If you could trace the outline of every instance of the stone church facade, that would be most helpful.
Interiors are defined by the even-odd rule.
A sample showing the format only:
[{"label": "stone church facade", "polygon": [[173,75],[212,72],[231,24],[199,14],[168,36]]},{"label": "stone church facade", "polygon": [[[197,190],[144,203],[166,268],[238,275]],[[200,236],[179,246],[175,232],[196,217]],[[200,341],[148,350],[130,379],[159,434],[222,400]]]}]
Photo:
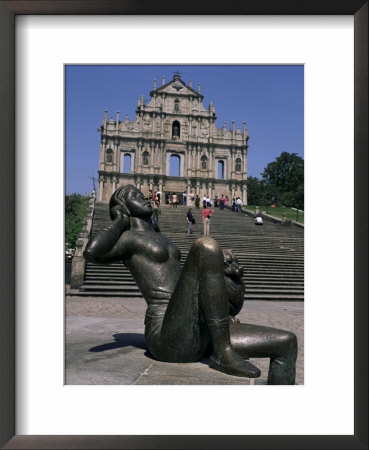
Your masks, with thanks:
[{"label": "stone church facade", "polygon": [[[239,197],[247,205],[247,164],[248,134],[245,121],[242,130],[236,128],[233,120],[231,129],[227,129],[226,124],[221,128],[217,128],[215,109],[211,101],[208,108],[203,107],[203,96],[200,92],[200,84],[196,91],[192,86],[192,81],[187,86],[177,73],[168,84],[162,78],[162,85],[157,87],[155,79],[153,89],[150,93],[151,100],[145,105],[143,95],[138,101],[135,120],[131,121],[127,117],[121,122],[118,111],[115,119],[108,120],[106,111],[100,128],[101,136],[99,170],[98,201],[108,202],[115,189],[122,185],[133,184],[143,191],[146,196],[150,191],[160,191],[164,194],[173,193],[181,194],[185,191],[187,195],[200,196],[206,195],[213,199],[222,195],[232,198]],[[177,170],[175,177],[170,169],[172,164]]]}]

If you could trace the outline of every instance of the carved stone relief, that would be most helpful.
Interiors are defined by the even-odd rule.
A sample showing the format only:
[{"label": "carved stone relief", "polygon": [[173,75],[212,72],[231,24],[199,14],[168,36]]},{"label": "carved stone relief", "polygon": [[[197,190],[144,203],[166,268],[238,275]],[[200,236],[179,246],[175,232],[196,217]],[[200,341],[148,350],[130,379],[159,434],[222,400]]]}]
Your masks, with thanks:
[{"label": "carved stone relief", "polygon": [[150,128],[151,124],[151,120],[150,116],[146,115],[144,118],[144,120],[143,125],[145,130],[148,130]]},{"label": "carved stone relief", "polygon": [[208,122],[202,121],[200,125],[200,132],[203,137],[208,137],[209,133],[209,124],[207,123]]}]

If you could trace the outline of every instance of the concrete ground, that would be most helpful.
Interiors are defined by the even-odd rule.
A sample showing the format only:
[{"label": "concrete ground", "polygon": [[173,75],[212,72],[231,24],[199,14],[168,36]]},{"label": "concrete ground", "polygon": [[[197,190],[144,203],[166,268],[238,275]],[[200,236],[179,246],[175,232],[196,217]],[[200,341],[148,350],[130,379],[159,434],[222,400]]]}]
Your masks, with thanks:
[{"label": "concrete ground", "polygon": [[[144,317],[147,303],[142,299],[105,297],[101,298],[70,296],[66,295],[66,369],[65,380],[66,384],[81,385],[133,385],[180,385],[184,384],[195,385],[218,385],[249,384],[249,379],[230,376],[209,368],[207,358],[203,358],[200,362],[180,364],[159,362],[151,358],[147,350],[144,335]],[[269,326],[294,332],[297,336],[299,348],[297,364],[296,384],[304,384],[304,302],[258,301],[245,302],[244,308],[238,316],[241,322]],[[249,359],[252,363],[261,369],[261,377],[255,380],[255,385],[266,384],[269,359]]]}]

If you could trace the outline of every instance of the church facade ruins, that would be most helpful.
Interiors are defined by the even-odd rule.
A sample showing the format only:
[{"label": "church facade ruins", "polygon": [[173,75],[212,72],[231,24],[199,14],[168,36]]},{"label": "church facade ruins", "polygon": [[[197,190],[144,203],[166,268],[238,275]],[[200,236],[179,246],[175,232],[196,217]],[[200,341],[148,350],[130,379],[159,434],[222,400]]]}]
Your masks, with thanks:
[{"label": "church facade ruins", "polygon": [[249,135],[244,121],[241,131],[232,120],[231,130],[224,124],[222,128],[217,128],[215,108],[211,100],[207,109],[203,104],[204,97],[200,92],[200,84],[195,91],[191,80],[188,86],[177,72],[169,83],[165,83],[164,77],[159,88],[155,82],[150,94],[151,100],[145,105],[143,94],[138,101],[135,120],[130,121],[128,115],[121,122],[119,110],[116,114],[116,118],[108,120],[106,110],[100,129],[101,136],[99,170],[98,201],[108,202],[115,189],[122,185],[133,184],[148,196],[150,191],[159,191],[163,194],[187,192],[187,198],[206,195],[213,199],[222,195],[227,196],[230,200],[238,196],[247,205],[247,152]]}]

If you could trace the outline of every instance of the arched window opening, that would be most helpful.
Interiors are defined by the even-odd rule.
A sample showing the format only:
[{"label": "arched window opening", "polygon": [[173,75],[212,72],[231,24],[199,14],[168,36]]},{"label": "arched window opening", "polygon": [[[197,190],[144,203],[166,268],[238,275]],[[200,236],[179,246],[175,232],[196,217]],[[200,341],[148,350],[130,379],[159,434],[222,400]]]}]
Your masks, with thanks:
[{"label": "arched window opening", "polygon": [[207,158],[204,154],[201,158],[201,169],[207,169]]},{"label": "arched window opening", "polygon": [[105,156],[105,160],[107,163],[111,163],[113,158],[113,150],[109,148],[109,149],[106,150]]},{"label": "arched window opening", "polygon": [[130,173],[131,171],[131,155],[127,154],[124,155],[123,166],[123,173]]},{"label": "arched window opening", "polygon": [[241,159],[239,158],[237,158],[235,162],[236,164],[235,163],[235,168],[236,172],[240,172],[241,170]]},{"label": "arched window opening", "polygon": [[180,157],[177,155],[171,155],[170,158],[170,170],[169,172],[170,176],[180,176]]},{"label": "arched window opening", "polygon": [[218,161],[218,179],[224,179],[224,161]]},{"label": "arched window opening", "polygon": [[144,165],[148,165],[149,163],[149,153],[146,151],[145,151],[142,156],[142,164]]},{"label": "arched window opening", "polygon": [[172,125],[172,137],[180,137],[180,123],[178,121],[174,121]]}]

